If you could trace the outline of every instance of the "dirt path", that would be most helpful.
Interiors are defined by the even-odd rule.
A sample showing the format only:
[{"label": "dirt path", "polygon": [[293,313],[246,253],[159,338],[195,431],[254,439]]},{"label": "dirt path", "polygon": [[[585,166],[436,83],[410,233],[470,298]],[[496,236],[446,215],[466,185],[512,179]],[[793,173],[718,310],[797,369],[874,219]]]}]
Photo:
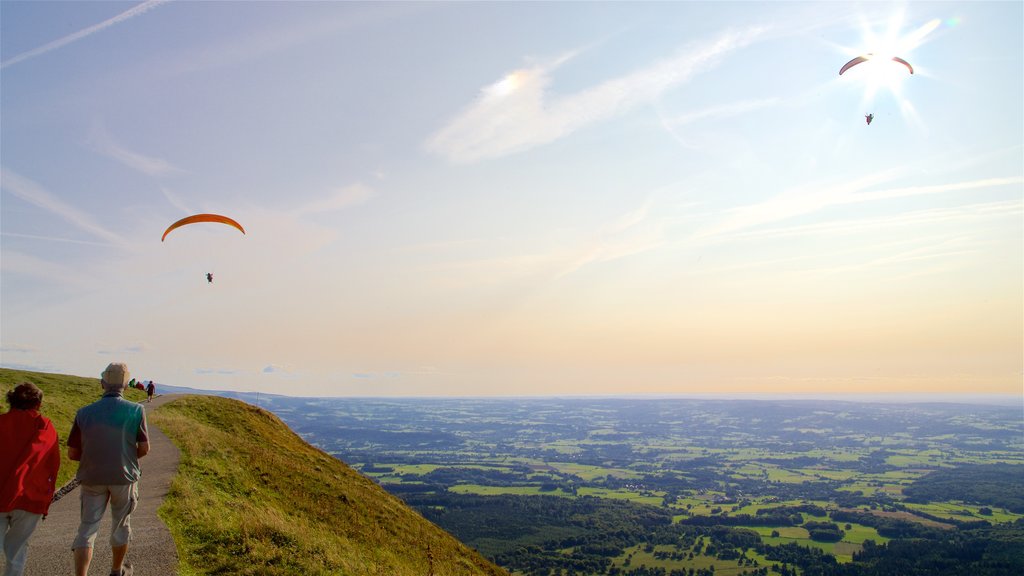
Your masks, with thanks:
[{"label": "dirt path", "polygon": [[[133,563],[135,576],[172,576],[177,573],[178,559],[176,549],[169,530],[157,515],[157,509],[162,503],[178,467],[179,451],[167,437],[148,418],[151,452],[140,461],[142,472],[139,490],[139,504],[131,519],[132,539],[126,561]],[[74,574],[73,556],[70,547],[79,525],[79,490],[75,489],[50,507],[48,519],[41,522],[30,540],[26,576],[57,576]],[[111,557],[109,538],[111,521],[108,509],[98,534],[89,573],[95,575],[109,575]],[[144,403],[148,416],[153,410],[176,397],[176,395],[156,397],[152,403]]]}]

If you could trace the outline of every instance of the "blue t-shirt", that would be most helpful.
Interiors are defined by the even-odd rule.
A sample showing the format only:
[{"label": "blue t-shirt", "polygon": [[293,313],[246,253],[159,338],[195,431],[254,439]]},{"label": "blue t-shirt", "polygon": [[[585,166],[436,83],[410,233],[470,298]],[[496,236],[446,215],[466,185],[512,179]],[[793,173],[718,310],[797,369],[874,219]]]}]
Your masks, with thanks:
[{"label": "blue t-shirt", "polygon": [[137,403],[125,400],[119,393],[105,395],[101,399],[78,410],[67,444],[70,447],[80,448],[82,454],[76,478],[86,485],[121,485],[135,483],[141,475],[137,454],[137,443],[148,442],[148,432],[144,408]]}]

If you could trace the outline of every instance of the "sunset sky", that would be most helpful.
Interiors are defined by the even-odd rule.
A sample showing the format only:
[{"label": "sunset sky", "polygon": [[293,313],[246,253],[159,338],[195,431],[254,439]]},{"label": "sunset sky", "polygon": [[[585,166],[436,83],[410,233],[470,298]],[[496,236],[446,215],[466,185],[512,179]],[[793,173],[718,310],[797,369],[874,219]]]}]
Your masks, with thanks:
[{"label": "sunset sky", "polygon": [[[109,361],[126,361],[134,376],[174,385],[310,396],[672,394],[1022,394],[1024,363],[1024,5],[1020,2],[855,3],[725,2],[599,3],[115,2],[0,2],[0,161],[0,366],[97,377]],[[229,215],[245,227],[246,235],[222,224],[196,224],[159,238],[170,223],[200,211]],[[868,52],[881,56],[838,75],[845,61]],[[913,64],[914,74],[886,57],[896,55]]]}]

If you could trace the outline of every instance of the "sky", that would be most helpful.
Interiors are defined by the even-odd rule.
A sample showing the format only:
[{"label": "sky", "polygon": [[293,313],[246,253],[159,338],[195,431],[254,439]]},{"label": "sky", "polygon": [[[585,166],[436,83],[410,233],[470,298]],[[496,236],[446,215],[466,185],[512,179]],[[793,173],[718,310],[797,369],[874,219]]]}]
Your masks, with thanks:
[{"label": "sky", "polygon": [[[97,377],[110,361],[125,361],[135,377],[174,385],[307,396],[474,396],[655,394],[1024,394],[1024,5],[1020,2],[746,2],[14,2],[2,0],[0,15],[0,366]],[[198,212],[237,219],[246,233],[221,224],[196,223],[159,238],[172,222]],[[875,57],[839,75],[843,63],[868,52]]]}]

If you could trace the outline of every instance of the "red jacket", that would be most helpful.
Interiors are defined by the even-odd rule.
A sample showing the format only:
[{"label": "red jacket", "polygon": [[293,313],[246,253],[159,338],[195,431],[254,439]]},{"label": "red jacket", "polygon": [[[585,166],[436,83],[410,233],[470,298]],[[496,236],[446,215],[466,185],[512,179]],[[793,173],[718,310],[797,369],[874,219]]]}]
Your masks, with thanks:
[{"label": "red jacket", "polygon": [[60,464],[60,451],[56,431],[51,421],[34,410],[12,409],[0,416],[0,471],[0,513],[9,512],[16,509],[43,515],[47,513],[54,493],[57,474]]}]

